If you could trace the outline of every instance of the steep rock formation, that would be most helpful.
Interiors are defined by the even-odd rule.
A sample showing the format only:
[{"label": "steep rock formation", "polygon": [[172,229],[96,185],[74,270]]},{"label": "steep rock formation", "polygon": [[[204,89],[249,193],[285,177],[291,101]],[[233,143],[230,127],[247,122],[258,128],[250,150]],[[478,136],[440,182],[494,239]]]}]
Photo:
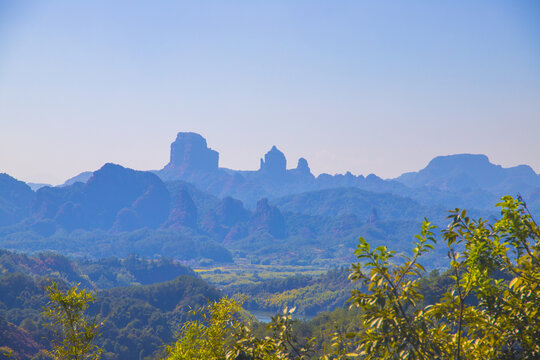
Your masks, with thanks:
[{"label": "steep rock formation", "polygon": [[304,158],[299,158],[297,165],[296,170],[299,174],[306,175],[311,174],[311,173],[307,160]]},{"label": "steep rock formation", "polygon": [[115,164],[106,164],[100,170],[96,171],[84,186],[85,202],[89,209],[97,218],[97,227],[110,228],[110,219],[115,218],[118,212],[124,208],[132,209],[140,219],[139,227],[147,226],[152,228],[156,227],[165,220],[169,212],[170,196],[163,182],[155,175],[148,172],[131,170]]},{"label": "steep rock formation", "polygon": [[262,158],[260,161],[260,167],[259,171],[264,174],[270,177],[281,177],[285,175],[286,171],[286,159],[283,153],[274,146],[264,156],[264,161]]},{"label": "steep rock formation", "polygon": [[218,169],[219,157],[219,153],[209,148],[208,148],[206,140],[200,135],[192,132],[179,132],[176,139],[171,145],[170,161],[166,168],[179,174],[183,174],[187,172],[200,171],[210,172]]},{"label": "steep rock formation", "polygon": [[304,182],[309,181],[313,181],[315,178],[311,172],[307,160],[304,158],[299,158],[296,168],[288,171],[292,179],[292,180],[297,182],[300,181]]},{"label": "steep rock formation", "polygon": [[278,208],[274,206],[270,206],[267,199],[265,198],[258,201],[255,212],[250,220],[250,235],[262,231],[267,232],[276,238],[282,238],[286,237],[286,230],[285,221],[283,216]]},{"label": "steep rock formation", "polygon": [[180,189],[177,193],[171,213],[167,222],[164,227],[171,228],[189,227],[193,228],[197,228],[197,223],[198,215],[197,208],[190,195],[185,189]]},{"label": "steep rock formation", "polygon": [[225,225],[230,226],[236,225],[237,223],[247,221],[249,218],[250,212],[244,208],[243,203],[239,200],[229,197],[225,197],[222,201],[217,208],[216,211],[217,218],[219,222]]}]

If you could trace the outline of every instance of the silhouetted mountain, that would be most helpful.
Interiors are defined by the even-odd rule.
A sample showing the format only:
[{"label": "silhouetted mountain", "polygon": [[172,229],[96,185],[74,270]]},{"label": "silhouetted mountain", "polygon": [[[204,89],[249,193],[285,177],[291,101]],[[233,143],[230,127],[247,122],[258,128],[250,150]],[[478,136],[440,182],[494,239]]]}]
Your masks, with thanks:
[{"label": "silhouetted mountain", "polygon": [[294,169],[290,170],[290,173],[297,179],[302,179],[309,182],[314,180],[315,177],[312,174],[308,164],[307,160],[303,158],[299,158],[297,165],[298,166]]},{"label": "silhouetted mountain", "polygon": [[387,193],[389,188],[405,188],[402,184],[392,181],[385,181],[372,174],[367,177],[353,175],[349,172],[344,175],[336,175],[322,174],[317,177],[313,176],[306,159],[299,158],[297,168],[286,170],[287,161],[285,156],[275,145],[261,158],[259,171],[247,171],[219,168],[218,160],[219,156],[217,152],[208,148],[206,141],[202,136],[192,133],[178,133],[176,140],[171,145],[171,161],[161,170],[154,172],[165,181],[181,180],[192,183],[202,190],[218,197],[224,197],[229,196],[240,200],[253,209],[260,198],[274,198],[309,191],[340,187],[361,187],[367,190]]},{"label": "silhouetted mountain", "polygon": [[119,231],[128,231],[143,227],[156,228],[167,218],[169,212],[170,200],[168,191],[162,181],[152,173],[132,170],[113,164],[107,164],[93,174],[85,184],[79,182],[63,187],[46,187],[37,191],[35,200],[32,206],[32,216],[36,219],[43,220],[50,219],[60,226],[67,229],[113,229]]},{"label": "silhouetted mountain", "polygon": [[4,226],[14,224],[29,216],[30,212],[31,203],[34,196],[34,193],[30,187],[22,181],[19,181],[6,174],[2,173],[0,176],[0,226]]},{"label": "silhouetted mountain", "polygon": [[527,164],[508,168],[492,164],[485,155],[459,154],[458,155],[440,156],[435,158],[423,169],[417,172],[409,172],[395,179],[410,187],[426,187],[446,191],[466,191],[472,189],[481,189],[498,193],[506,193],[523,192],[540,187],[540,177]]},{"label": "silhouetted mountain", "polygon": [[523,165],[507,168],[490,163],[488,158],[484,155],[458,154],[459,155],[440,156],[435,158],[423,169],[417,172],[406,173],[395,179],[409,188],[410,196],[418,199],[423,202],[436,203],[447,208],[458,207],[465,207],[488,210],[504,195],[516,196],[520,193],[528,204],[530,209],[540,212],[540,200],[533,195],[540,190],[540,177],[528,165]]},{"label": "silhouetted mountain", "polygon": [[260,167],[259,171],[268,177],[274,179],[280,179],[284,177],[286,173],[286,159],[283,153],[276,148],[276,146],[273,146],[270,151],[265,154],[264,159],[260,159]]},{"label": "silhouetted mountain", "polygon": [[[520,192],[526,197],[538,186],[538,176],[529,167],[523,166],[507,169],[490,164],[485,157],[464,155],[449,159],[442,157],[434,159],[426,169],[416,173],[405,174],[394,180],[384,180],[373,174],[365,176],[349,173],[332,175],[323,173],[316,177],[311,173],[307,160],[301,157],[296,168],[286,170],[287,161],[285,155],[274,145],[264,156],[257,171],[244,171],[219,168],[217,152],[208,148],[206,142],[202,136],[192,133],[179,133],[176,140],[171,146],[171,162],[163,169],[155,172],[165,181],[178,180],[192,183],[201,190],[220,198],[229,196],[240,200],[249,208],[253,209],[261,198],[276,199],[284,196],[319,190],[352,187],[375,193],[389,193],[414,199],[426,206],[442,206],[446,208],[463,207],[472,207],[482,209],[492,209],[492,205],[502,195]],[[196,159],[206,159],[201,162],[206,165],[193,165]],[[207,215],[200,218],[208,221]],[[504,177],[499,173],[504,169]],[[206,222],[213,223],[214,219]]]},{"label": "silhouetted mountain", "polygon": [[[59,187],[45,187],[34,193],[25,184],[10,178],[9,184],[26,191],[26,212],[6,225],[12,226],[0,228],[0,246],[17,251],[36,251],[51,250],[78,256],[102,257],[111,255],[126,256],[133,253],[153,257],[166,255],[183,260],[209,259],[218,262],[232,262],[232,254],[214,240],[221,241],[225,235],[208,234],[199,227],[197,205],[191,198],[191,193],[204,212],[215,211],[222,201],[200,191],[189,184],[173,183],[169,186],[174,195],[171,196],[166,185],[153,173],[133,170],[112,164],[106,164],[92,175],[86,183],[76,182],[71,185]],[[17,199],[15,191],[9,191],[4,199],[10,200]],[[0,190],[9,190],[9,186],[2,186]],[[220,214],[234,217],[239,214]]]},{"label": "silhouetted mountain", "polygon": [[179,132],[176,139],[171,145],[170,162],[162,169],[158,171],[153,171],[165,182],[180,181],[191,183],[202,190],[215,196],[222,197],[228,195],[233,196],[245,193],[247,194],[258,193],[258,191],[251,189],[245,178],[235,173],[218,167],[219,155],[216,151],[208,148],[206,141],[200,134]]},{"label": "silhouetted mountain", "polygon": [[170,161],[160,173],[160,176],[167,179],[177,179],[185,174],[189,175],[194,172],[212,172],[218,170],[218,166],[219,156],[218,152],[208,148],[206,140],[199,134],[188,132],[179,132],[176,139],[171,145]]},{"label": "silhouetted mountain", "polygon": [[484,155],[459,155],[436,157],[420,172],[405,174],[394,180],[384,180],[373,174],[365,176],[350,173],[313,176],[306,159],[300,158],[295,169],[288,169],[286,156],[274,145],[264,156],[257,171],[232,170],[219,167],[219,153],[209,148],[204,137],[194,133],[179,133],[171,146],[170,162],[161,170],[152,172],[136,171],[109,163],[93,173],[82,173],[66,182],[65,186],[41,188],[34,193],[27,185],[4,174],[0,176],[0,246],[19,251],[53,250],[80,256],[102,257],[111,254],[126,256],[132,253],[153,257],[164,255],[190,261],[209,259],[219,262],[232,262],[231,250],[238,257],[248,256],[267,262],[331,263],[337,258],[348,263],[359,234],[363,234],[376,243],[394,242],[398,249],[411,236],[425,215],[434,223],[442,224],[447,210],[460,206],[484,217],[494,214],[493,204],[503,195],[521,193],[533,213],[540,212],[540,179],[531,168],[525,165],[507,168],[492,164]]}]

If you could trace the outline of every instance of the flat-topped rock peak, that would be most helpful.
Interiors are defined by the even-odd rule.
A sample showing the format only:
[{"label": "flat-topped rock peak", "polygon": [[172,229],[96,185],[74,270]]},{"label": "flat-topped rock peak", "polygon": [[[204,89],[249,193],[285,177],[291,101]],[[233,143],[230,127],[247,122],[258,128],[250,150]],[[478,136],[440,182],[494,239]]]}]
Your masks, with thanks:
[{"label": "flat-topped rock peak", "polygon": [[197,170],[208,171],[213,171],[218,169],[219,161],[219,153],[216,151],[209,148],[205,138],[196,133],[190,132],[178,132],[176,139],[171,145],[170,160],[168,166],[176,168],[181,172]]}]

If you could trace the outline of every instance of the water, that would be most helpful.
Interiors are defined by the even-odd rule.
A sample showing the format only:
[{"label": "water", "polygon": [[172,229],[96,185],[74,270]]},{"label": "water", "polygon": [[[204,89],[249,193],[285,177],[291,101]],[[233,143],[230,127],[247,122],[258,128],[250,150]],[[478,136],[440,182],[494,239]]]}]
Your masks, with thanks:
[{"label": "water", "polygon": [[[264,323],[268,323],[271,322],[271,317],[276,315],[280,313],[278,313],[261,310],[249,310],[250,314],[251,314],[259,321]],[[297,320],[308,321],[314,318],[312,317],[314,316],[307,316],[293,313],[293,319]]]}]

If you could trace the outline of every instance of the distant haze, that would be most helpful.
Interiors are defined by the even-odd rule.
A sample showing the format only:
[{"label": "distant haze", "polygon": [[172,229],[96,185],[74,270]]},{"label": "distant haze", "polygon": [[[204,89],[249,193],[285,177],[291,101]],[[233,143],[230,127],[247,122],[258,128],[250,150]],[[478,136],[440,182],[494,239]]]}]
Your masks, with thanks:
[{"label": "distant haze", "polygon": [[526,163],[540,173],[540,8],[538,1],[456,1],[452,2],[414,1],[273,1],[269,2],[213,1],[88,1],[84,2],[25,0],[0,2],[0,170],[24,181],[58,184],[83,171],[99,169],[106,161],[137,169],[161,169],[169,160],[169,147],[179,131],[199,132],[220,155],[219,166],[237,169],[258,169],[260,159],[274,144],[286,155],[288,168],[295,168],[299,156],[307,159],[312,172],[374,174],[386,178],[421,169],[435,156],[460,153],[486,154],[493,163],[508,167]]}]

